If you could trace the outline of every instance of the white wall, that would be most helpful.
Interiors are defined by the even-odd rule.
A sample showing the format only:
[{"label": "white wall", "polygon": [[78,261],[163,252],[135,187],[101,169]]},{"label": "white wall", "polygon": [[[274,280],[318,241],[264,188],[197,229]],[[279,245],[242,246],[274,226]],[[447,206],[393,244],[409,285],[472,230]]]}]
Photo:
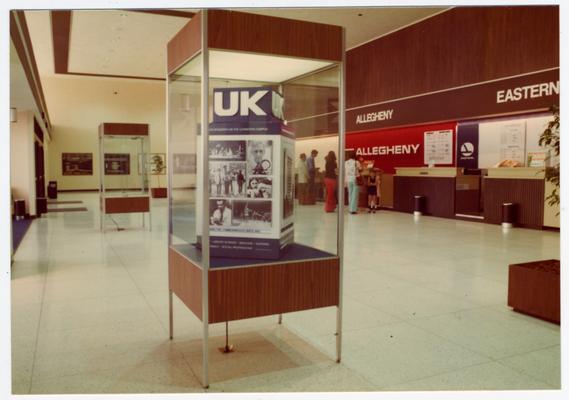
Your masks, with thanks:
[{"label": "white wall", "polygon": [[[102,122],[146,123],[150,125],[151,152],[166,154],[165,108],[165,81],[67,76],[42,77],[43,87],[53,128],[53,137],[49,146],[47,168],[49,175],[45,181],[57,180],[59,190],[99,189],[99,165],[98,126]],[[65,152],[93,152],[93,176],[62,176],[61,154]],[[160,182],[162,186],[166,186],[166,176],[161,176]],[[156,187],[156,179],[154,175],[152,184]],[[135,167],[133,173],[138,174]]]},{"label": "white wall", "polygon": [[11,157],[10,161],[11,169],[10,174],[12,195],[14,199],[24,199],[26,203],[26,212],[32,215],[36,214],[35,168],[34,145],[34,114],[30,111],[18,111],[18,121],[14,123],[10,123],[10,137]]}]

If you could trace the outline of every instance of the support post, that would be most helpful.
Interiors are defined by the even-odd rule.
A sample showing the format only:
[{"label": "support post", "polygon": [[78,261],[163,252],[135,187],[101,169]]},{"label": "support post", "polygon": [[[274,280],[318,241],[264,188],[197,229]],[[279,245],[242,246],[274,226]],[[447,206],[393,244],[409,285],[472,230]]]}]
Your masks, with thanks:
[{"label": "support post", "polygon": [[173,294],[172,290],[169,290],[169,337],[171,341],[173,338]]}]

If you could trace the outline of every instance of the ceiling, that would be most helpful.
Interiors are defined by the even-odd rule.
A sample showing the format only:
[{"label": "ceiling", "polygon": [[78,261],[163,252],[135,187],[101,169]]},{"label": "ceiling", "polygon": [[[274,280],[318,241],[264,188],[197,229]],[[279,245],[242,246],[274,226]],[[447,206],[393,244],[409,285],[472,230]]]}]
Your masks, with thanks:
[{"label": "ceiling", "polygon": [[[79,74],[109,75],[160,79],[166,76],[165,44],[188,22],[188,18],[177,16],[121,10],[81,10],[73,11],[70,26],[68,72]],[[343,26],[346,28],[346,48],[351,48],[446,10],[449,7],[387,7],[347,8],[260,9],[240,9],[248,12]],[[40,76],[54,75],[54,54],[50,11],[26,11],[25,14]],[[181,10],[193,13],[197,10]]]},{"label": "ceiling", "polygon": [[25,72],[13,43],[10,43],[10,107],[27,110],[35,110],[37,107],[31,90],[27,80]]}]

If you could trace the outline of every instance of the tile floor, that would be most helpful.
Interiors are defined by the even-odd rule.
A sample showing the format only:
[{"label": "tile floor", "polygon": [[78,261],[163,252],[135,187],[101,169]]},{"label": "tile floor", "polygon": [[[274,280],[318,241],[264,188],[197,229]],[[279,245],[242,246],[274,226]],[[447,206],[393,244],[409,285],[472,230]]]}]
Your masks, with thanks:
[{"label": "tile floor", "polygon": [[[346,215],[343,363],[335,364],[335,308],[327,308],[284,315],[283,325],[278,325],[276,316],[240,321],[230,324],[231,341],[238,350],[226,356],[216,350],[224,344],[224,324],[211,325],[210,374],[211,392],[478,390],[560,389],[560,327],[510,311],[506,306],[508,263],[560,257],[559,233],[520,229],[503,234],[499,226],[424,217],[416,223],[411,215],[384,211],[377,214]],[[75,193],[60,196],[60,200],[81,200],[89,211],[49,214],[34,222],[18,250],[12,270],[12,319],[13,394],[201,392],[201,324],[179,301],[175,300],[175,339],[168,341],[167,255],[167,200],[153,201],[152,232],[139,229],[140,216],[121,216],[117,222],[131,226],[131,230],[98,232],[97,194]],[[297,238],[325,249],[333,246],[334,215],[322,213],[322,206],[297,207]]]}]

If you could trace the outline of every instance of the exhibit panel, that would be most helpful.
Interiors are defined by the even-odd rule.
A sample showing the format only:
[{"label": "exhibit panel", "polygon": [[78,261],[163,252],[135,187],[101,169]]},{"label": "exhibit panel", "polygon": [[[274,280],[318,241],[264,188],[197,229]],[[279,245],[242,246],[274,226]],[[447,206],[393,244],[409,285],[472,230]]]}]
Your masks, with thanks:
[{"label": "exhibit panel", "polygon": [[[326,121],[302,125],[302,129],[324,128],[330,136],[336,136],[336,147],[325,155],[337,182],[342,180],[343,146],[343,29],[338,27],[228,11],[200,11],[168,44],[169,73],[168,80],[168,145],[170,206],[169,247],[170,336],[173,337],[174,322],[172,296],[177,296],[203,323],[203,386],[208,386],[208,324],[331,306],[337,307],[336,341],[338,362],[341,342],[342,230],[343,206],[342,193],[338,193],[338,212],[316,214],[298,205],[295,199],[295,171],[300,160],[294,149],[303,110],[329,110],[332,102],[336,111]],[[305,38],[296,34],[289,38],[291,22],[308,36],[326,37],[327,48],[318,50],[305,47]],[[176,165],[176,154],[186,154],[192,165],[187,170]],[[266,36],[261,44],[257,40],[260,26],[266,27]],[[196,38],[187,32],[199,32],[200,46],[196,47]],[[336,235],[318,235],[323,229]]]},{"label": "exhibit panel", "polygon": [[149,151],[150,147],[148,125],[144,124],[114,123],[103,123],[99,126],[100,186],[100,229],[104,231],[108,218],[112,220],[117,229],[122,229],[109,214],[141,213],[141,225],[150,227],[149,163]]}]

